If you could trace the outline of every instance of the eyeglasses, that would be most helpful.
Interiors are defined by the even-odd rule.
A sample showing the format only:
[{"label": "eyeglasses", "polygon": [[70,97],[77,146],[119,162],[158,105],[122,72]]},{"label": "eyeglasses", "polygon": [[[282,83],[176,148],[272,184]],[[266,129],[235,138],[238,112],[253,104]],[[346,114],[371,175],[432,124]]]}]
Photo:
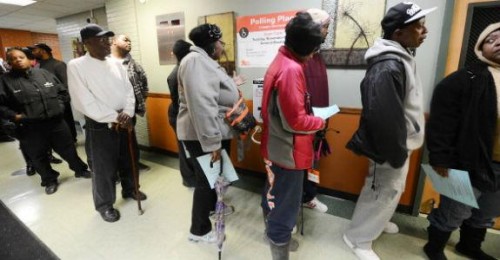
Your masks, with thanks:
[{"label": "eyeglasses", "polygon": [[95,37],[95,39],[101,43],[106,43],[111,44],[112,42],[112,38],[110,37],[104,36],[102,37]]},{"label": "eyeglasses", "polygon": [[226,45],[226,43],[221,40],[218,40],[222,46],[223,47],[227,46]]}]

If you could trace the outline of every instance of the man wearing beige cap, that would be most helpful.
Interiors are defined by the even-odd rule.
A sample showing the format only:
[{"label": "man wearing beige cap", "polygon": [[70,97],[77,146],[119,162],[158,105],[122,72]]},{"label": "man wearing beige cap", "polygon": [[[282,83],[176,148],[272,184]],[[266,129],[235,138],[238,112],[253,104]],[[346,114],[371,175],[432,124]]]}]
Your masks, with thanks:
[{"label": "man wearing beige cap", "polygon": [[426,255],[433,260],[447,259],[444,253],[444,249],[452,232],[460,227],[460,239],[456,247],[456,251],[471,259],[497,259],[482,251],[481,246],[486,234],[487,229],[493,226],[495,217],[500,216],[500,123],[500,99],[498,93],[500,93],[500,23],[494,23],[485,28],[480,35],[474,49],[476,55],[480,62],[459,70],[446,77],[436,86],[431,103],[430,116],[427,129],[427,144],[429,151],[429,162],[437,173],[446,179],[451,173],[448,169],[460,169],[468,172],[479,207],[478,209],[441,195],[438,208],[432,210],[428,218],[430,224],[428,228],[428,242],[424,248]]},{"label": "man wearing beige cap", "polygon": [[372,249],[372,242],[379,237],[382,232],[391,233],[398,233],[398,226],[390,221],[395,211],[401,196],[404,190],[409,166],[409,158],[413,150],[419,149],[423,145],[425,124],[422,85],[417,73],[414,52],[425,40],[427,32],[425,24],[425,16],[437,8],[422,9],[416,4],[409,2],[403,2],[390,8],[385,15],[381,23],[384,34],[383,38],[377,39],[364,55],[369,65],[366,74],[361,84],[361,92],[363,109],[361,115],[359,128],[345,147],[358,154],[368,157],[370,165],[369,170],[355,208],[351,223],[343,238],[345,242],[353,251],[358,258],[364,260],[376,260],[380,259]]},{"label": "man wearing beige cap", "polygon": [[[311,105],[314,107],[326,107],[329,105],[328,82],[326,66],[318,49],[318,51],[314,53],[313,57],[307,61],[304,70],[307,86],[307,90],[311,96]],[[302,201],[304,207],[323,213],[327,212],[328,207],[317,198],[317,188],[316,183],[308,179],[308,174],[305,175],[303,186],[303,196]],[[328,33],[328,29],[331,19],[328,13],[320,9],[313,8],[306,10],[311,16],[314,22],[321,26],[321,35],[324,42]],[[315,158],[315,164],[319,162],[319,158]]]}]

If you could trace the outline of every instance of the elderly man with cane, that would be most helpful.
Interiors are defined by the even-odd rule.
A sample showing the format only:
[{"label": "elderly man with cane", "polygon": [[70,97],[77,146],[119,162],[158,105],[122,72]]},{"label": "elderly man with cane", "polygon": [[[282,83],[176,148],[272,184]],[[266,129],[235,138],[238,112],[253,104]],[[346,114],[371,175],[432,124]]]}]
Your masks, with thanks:
[{"label": "elderly man with cane", "polygon": [[96,24],[89,24],[79,31],[83,42],[88,51],[86,55],[70,61],[68,65],[68,84],[74,107],[85,115],[86,123],[86,147],[87,155],[91,160],[94,173],[93,183],[93,197],[95,208],[106,222],[114,222],[119,220],[121,214],[113,206],[116,199],[116,193],[115,182],[117,177],[116,173],[120,173],[122,188],[122,198],[145,199],[145,195],[137,189],[133,176],[135,168],[134,162],[129,153],[128,140],[130,134],[134,134],[130,119],[134,116],[135,104],[134,92],[126,72],[120,63],[107,57],[110,52],[110,37],[114,36],[113,32],[104,30]]}]

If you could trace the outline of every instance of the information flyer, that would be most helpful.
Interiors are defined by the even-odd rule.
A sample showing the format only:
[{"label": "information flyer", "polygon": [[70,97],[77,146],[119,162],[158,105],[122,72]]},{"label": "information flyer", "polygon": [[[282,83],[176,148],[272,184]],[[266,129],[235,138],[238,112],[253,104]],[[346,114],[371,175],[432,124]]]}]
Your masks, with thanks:
[{"label": "information flyer", "polygon": [[238,66],[243,68],[260,67],[268,67],[276,55],[280,46],[284,45],[285,37],[285,28],[288,21],[294,17],[297,11],[290,11],[286,12],[237,17],[237,35],[238,57]]}]

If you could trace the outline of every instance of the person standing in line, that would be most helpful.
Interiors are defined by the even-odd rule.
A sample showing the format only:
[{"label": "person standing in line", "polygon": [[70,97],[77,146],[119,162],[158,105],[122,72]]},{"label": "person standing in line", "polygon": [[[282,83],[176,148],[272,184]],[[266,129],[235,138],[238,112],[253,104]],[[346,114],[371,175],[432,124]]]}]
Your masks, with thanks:
[{"label": "person standing in line", "polygon": [[302,188],[305,172],[313,166],[313,141],[315,132],[325,127],[325,121],[318,117],[313,116],[310,101],[310,96],[306,88],[306,80],[304,74],[304,67],[306,63],[318,49],[323,39],[320,25],[314,22],[308,12],[300,12],[286,24],[285,45],[280,47],[279,51],[266,72],[264,79],[262,106],[263,129],[261,143],[261,152],[266,165],[267,175],[267,180],[264,190],[261,204],[266,225],[266,235],[269,241],[272,256],[273,260],[288,260],[291,241],[291,232],[296,223],[302,197]]},{"label": "person standing in line", "polygon": [[[144,70],[141,65],[136,62],[132,57],[130,53],[132,47],[131,42],[129,37],[125,35],[119,35],[114,37],[111,47],[111,57],[121,62],[127,71],[131,83],[134,89],[135,101],[135,114],[143,117],[146,111],[146,99],[149,91],[147,78]],[[136,136],[134,135],[137,164],[141,172],[149,171],[150,167],[140,162],[140,150],[139,150]],[[136,117],[134,115],[133,120],[134,127],[136,123]]]},{"label": "person standing in line", "polygon": [[75,177],[91,178],[91,174],[87,169],[87,165],[78,157],[75,146],[71,139],[71,134],[63,118],[64,102],[67,98],[67,90],[54,75],[45,70],[32,68],[25,50],[15,47],[7,50],[7,58],[12,70],[0,77],[0,117],[16,124],[16,135],[20,142],[21,149],[30,160],[34,168],[42,178],[41,186],[45,186],[45,192],[49,195],[56,192],[59,184],[57,179],[60,174],[53,170],[47,155],[48,150],[53,149],[67,161],[70,167],[75,173]]},{"label": "person standing in line", "polygon": [[[44,43],[38,43],[34,45],[29,47],[32,52],[34,57],[38,60],[39,64],[39,68],[47,70],[53,74],[63,83],[65,88],[67,89],[67,79],[66,64],[63,62],[53,58],[52,51],[51,47]],[[68,95],[68,100],[65,101],[64,119],[68,125],[75,143],[77,142],[77,135],[73,113],[71,107],[69,96]]]},{"label": "person standing in line", "polygon": [[[217,242],[217,235],[212,229],[212,225],[209,217],[210,211],[214,210],[217,198],[215,190],[211,188],[201,166],[196,158],[203,155],[210,154],[213,162],[220,160],[223,148],[230,154],[230,143],[234,133],[230,125],[224,121],[226,112],[230,110],[239,98],[239,92],[235,81],[229,77],[225,70],[217,61],[223,53],[225,44],[221,39],[223,34],[216,24],[202,24],[192,29],[189,34],[189,39],[196,45],[190,47],[190,53],[185,56],[179,65],[178,72],[179,111],[177,118],[177,136],[189,154],[196,178],[196,185],[194,189],[190,233],[188,237],[189,241],[213,243]],[[235,209],[231,206],[227,206],[224,210],[225,215],[232,213]]]},{"label": "person standing in line", "polygon": [[[304,71],[307,84],[307,90],[311,95],[311,105],[314,107],[326,107],[329,105],[328,82],[326,66],[318,49],[318,51],[314,53],[313,57],[307,61]],[[306,173],[304,180],[303,189],[304,195],[302,201],[304,207],[323,213],[327,213],[328,209],[327,205],[317,199],[317,186],[315,182],[308,180]],[[314,22],[321,26],[322,44],[324,42],[328,34],[328,28],[330,24],[331,18],[327,12],[320,9],[312,8],[307,10],[307,11],[311,16]]]},{"label": "person standing in line", "polygon": [[135,107],[135,101],[134,90],[128,77],[127,72],[119,62],[109,58],[111,41],[110,37],[115,36],[113,32],[104,30],[96,24],[88,24],[80,30],[81,38],[88,52],[84,56],[71,60],[68,64],[68,85],[74,108],[82,113],[85,117],[86,142],[85,143],[87,155],[92,163],[92,169],[94,173],[92,185],[94,206],[104,220],[108,222],[114,222],[119,220],[121,214],[113,206],[116,200],[116,187],[117,173],[122,176],[122,198],[145,199],[146,195],[141,192],[135,193],[131,159],[129,153],[128,140],[129,134],[134,134],[133,127],[131,120],[134,115]]},{"label": "person standing in line", "polygon": [[[177,129],[177,117],[179,110],[178,76],[179,65],[182,60],[190,51],[191,44],[183,40],[179,40],[175,42],[173,48],[173,52],[178,62],[168,77],[167,80],[168,85],[172,102],[168,109],[168,114],[169,122],[176,133]],[[179,167],[182,178],[182,182],[184,186],[189,187],[195,187],[196,183],[196,178],[193,166],[188,159],[186,153],[183,143],[178,140],[179,160]],[[177,132],[176,137],[177,139]]]},{"label": "person standing in line", "polygon": [[399,233],[398,226],[390,221],[395,211],[405,186],[411,152],[422,147],[424,139],[424,131],[425,123],[422,85],[418,75],[413,50],[421,45],[424,41],[428,32],[425,23],[425,16],[436,9],[436,7],[424,10],[414,3],[408,2],[402,2],[390,8],[385,15],[381,23],[384,34],[382,38],[377,39],[366,53],[365,58],[368,63],[368,68],[360,87],[362,100],[362,110],[359,127],[345,147],[357,154],[368,157],[370,166],[369,171],[357,202],[350,224],[343,237],[344,241],[353,251],[358,258],[363,260],[379,259],[378,255],[372,250],[372,242],[379,237],[382,232],[391,233]]},{"label": "person standing in line", "polygon": [[491,260],[497,259],[482,251],[481,245],[484,240],[488,228],[493,226],[495,218],[500,216],[500,80],[500,23],[493,23],[485,28],[480,35],[475,45],[474,50],[479,62],[454,72],[441,81],[435,88],[431,103],[430,115],[427,127],[427,146],[429,150],[429,162],[436,172],[444,178],[448,177],[450,169],[460,169],[468,172],[479,207],[478,209],[441,195],[439,206],[431,211],[428,217],[430,224],[428,228],[428,241],[423,250],[431,260],[442,260],[447,259],[444,253],[444,249],[452,232],[460,227],[460,239],[455,248],[457,252],[471,259]]},{"label": "person standing in line", "polygon": [[[11,142],[15,141],[15,138],[11,137],[7,132],[9,132],[5,129],[7,128],[8,120],[1,119],[0,122],[0,142]],[[0,60],[0,76],[8,72],[9,71],[4,64],[4,61],[1,57]]]}]

